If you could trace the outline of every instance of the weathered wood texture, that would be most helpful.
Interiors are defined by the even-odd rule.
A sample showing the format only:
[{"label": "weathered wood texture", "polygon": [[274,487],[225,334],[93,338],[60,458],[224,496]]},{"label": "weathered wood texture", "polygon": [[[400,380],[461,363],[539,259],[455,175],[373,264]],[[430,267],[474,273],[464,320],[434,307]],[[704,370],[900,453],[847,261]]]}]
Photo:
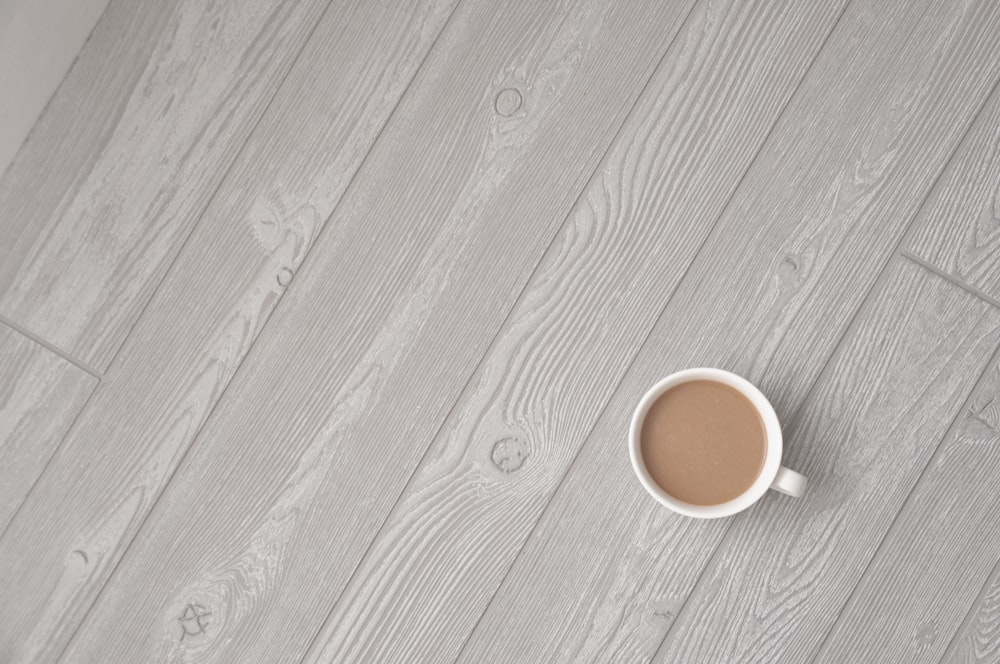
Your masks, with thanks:
[{"label": "weathered wood texture", "polygon": [[631,661],[651,657],[725,532],[725,522],[694,522],[667,513],[644,494],[629,467],[624,439],[633,406],[644,390],[662,375],[687,366],[720,366],[746,375],[764,388],[784,422],[790,421],[864,297],[1000,73],[1000,58],[990,43],[998,22],[997,7],[979,4],[957,11],[952,3],[855,3],[851,4],[640,353],[462,653],[461,661],[565,659]]},{"label": "weathered wood texture", "polygon": [[[995,403],[1000,399],[1000,371],[994,362],[926,469],[822,647],[817,662],[877,661],[938,662],[1000,554],[1000,498],[996,483],[1000,468],[1000,410]],[[1000,93],[998,89],[953,158],[914,225],[915,238],[979,236],[991,214],[992,196],[1000,187],[1000,169],[991,164],[1000,145]],[[1000,262],[1000,245],[995,246],[992,255],[980,251],[976,263],[985,275]],[[936,252],[932,254],[942,270],[954,269],[962,257]],[[957,254],[967,254],[968,245],[942,242]]]},{"label": "weathered wood texture", "polygon": [[60,443],[97,383],[97,379],[55,354],[0,323],[0,533],[4,530],[33,484]]},{"label": "weathered wood texture", "polygon": [[0,5],[0,88],[3,92],[0,96],[0,176],[6,170],[48,101],[68,71],[109,0],[1,0]]},{"label": "weathered wood texture", "polygon": [[[321,626],[332,597],[340,592],[576,199],[582,191],[683,19],[687,6],[673,3],[607,3],[602,0],[509,7],[487,0],[461,3],[302,269],[152,515],[68,651],[69,661],[127,662],[175,658],[202,661],[298,661]],[[211,611],[213,627],[198,639],[182,637],[187,608]],[[293,101],[309,109],[300,91],[286,87]]]},{"label": "weathered wood texture", "polygon": [[587,190],[548,252],[463,395],[337,605],[306,661],[440,662],[453,661],[617,384],[790,96],[843,8],[835,2],[819,8],[804,3],[710,1],[698,3]]},{"label": "weathered wood texture", "polygon": [[[982,0],[861,0],[822,2],[703,0],[671,2],[433,0],[376,3],[357,0],[113,0],[64,81],[0,184],[0,662],[540,662],[1000,662],[1000,499],[997,494],[1000,369],[1000,5]],[[703,523],[674,516],[649,499],[631,474],[624,441],[633,405],[649,384],[674,369],[705,364],[730,368],[762,385],[786,426],[786,462],[811,476],[810,493],[799,501],[774,494],[734,519]],[[0,111],[19,101],[15,85],[50,86],[101,0],[82,0],[58,16],[51,1],[0,0]],[[73,30],[55,52],[6,16],[42,16]],[[9,53],[27,45],[40,56],[8,85]]]},{"label": "weathered wood texture", "polygon": [[[794,444],[786,462],[816,480],[808,497],[795,501],[773,502],[764,509],[737,518],[671,628],[654,661],[799,662],[811,660],[930,457],[1000,341],[1000,310],[911,263],[898,259],[888,283],[864,311],[786,433]],[[909,661],[862,651],[859,661]]]},{"label": "weathered wood texture", "polygon": [[904,246],[908,252],[958,280],[980,290],[995,300],[1000,300],[1000,101],[998,93],[979,121],[977,134],[962,147],[942,185],[948,188],[944,195],[934,196],[928,216],[930,222],[918,226]]},{"label": "weathered wood texture", "polygon": [[328,12],[286,82],[289,92],[274,100],[197,228],[59,453],[0,543],[0,586],[19,601],[0,604],[0,661],[51,661],[64,646],[120,558],[241,363],[406,88],[455,5],[447,0],[405,4],[337,4]]},{"label": "weathered wood texture", "polygon": [[0,313],[103,373],[112,360],[288,70],[329,0],[282,2],[278,0],[115,0],[105,11],[79,57],[0,184]]},{"label": "weathered wood texture", "polygon": [[1000,458],[997,447],[998,411],[994,403],[1000,395],[1000,369],[994,360],[971,398],[959,412],[956,423],[936,453],[852,595],[815,661],[820,662],[870,661],[891,662],[938,662],[1000,556],[1000,497],[995,486]]},{"label": "weathered wood texture", "polygon": [[973,664],[995,664],[1000,661],[1000,562],[998,562],[968,614],[964,623],[956,634],[941,661],[950,663]]}]

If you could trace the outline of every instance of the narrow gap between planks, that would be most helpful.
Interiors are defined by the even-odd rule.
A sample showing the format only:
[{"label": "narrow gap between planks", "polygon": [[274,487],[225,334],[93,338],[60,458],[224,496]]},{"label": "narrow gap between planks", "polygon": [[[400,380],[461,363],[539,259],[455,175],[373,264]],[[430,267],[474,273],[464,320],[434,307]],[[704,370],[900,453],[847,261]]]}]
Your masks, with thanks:
[{"label": "narrow gap between planks", "polygon": [[76,358],[70,354],[21,325],[1,314],[0,315],[0,324],[4,325],[60,357],[96,379],[99,381],[103,378],[103,373],[92,367],[85,362]]}]

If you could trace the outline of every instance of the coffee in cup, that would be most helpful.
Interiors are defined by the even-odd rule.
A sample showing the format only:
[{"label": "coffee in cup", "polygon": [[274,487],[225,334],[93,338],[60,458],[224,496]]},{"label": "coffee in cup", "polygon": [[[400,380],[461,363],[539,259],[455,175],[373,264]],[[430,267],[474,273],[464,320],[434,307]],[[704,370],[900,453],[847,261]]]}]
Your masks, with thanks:
[{"label": "coffee in cup", "polygon": [[641,454],[646,467],[656,484],[672,496],[684,502],[697,505],[718,505],[733,499],[747,491],[760,474],[766,451],[764,425],[753,403],[734,388],[714,380],[693,380],[676,385],[657,397],[646,413],[640,436]]},{"label": "coffee in cup", "polygon": [[630,454],[635,471],[645,488],[664,505],[689,516],[711,518],[733,514],[753,504],[769,487],[796,497],[804,492],[806,481],[802,475],[781,466],[782,436],[776,414],[768,401],[756,387],[741,377],[726,371],[706,368],[680,371],[662,380],[647,392],[635,410],[630,433]]}]

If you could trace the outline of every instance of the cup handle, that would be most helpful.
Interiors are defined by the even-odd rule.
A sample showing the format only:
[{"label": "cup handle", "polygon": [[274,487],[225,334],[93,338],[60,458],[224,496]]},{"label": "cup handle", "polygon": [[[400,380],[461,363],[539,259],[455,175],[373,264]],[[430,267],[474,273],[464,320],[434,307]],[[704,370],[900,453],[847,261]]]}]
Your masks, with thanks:
[{"label": "cup handle", "polygon": [[774,480],[770,486],[770,488],[787,495],[795,497],[800,497],[804,494],[807,483],[806,477],[796,471],[780,466]]}]

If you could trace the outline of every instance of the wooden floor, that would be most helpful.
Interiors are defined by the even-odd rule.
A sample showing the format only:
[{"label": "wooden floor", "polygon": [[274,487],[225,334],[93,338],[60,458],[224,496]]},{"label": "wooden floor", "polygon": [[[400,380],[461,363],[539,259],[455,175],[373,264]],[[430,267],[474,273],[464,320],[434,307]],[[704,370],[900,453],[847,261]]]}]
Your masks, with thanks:
[{"label": "wooden floor", "polygon": [[[5,9],[39,34],[1,49],[0,73],[32,93],[0,110],[33,121],[17,151],[0,184],[0,662],[289,662],[659,662],[1000,662],[1000,4],[991,0],[673,0],[669,2],[440,0],[109,0],[87,0],[97,25],[73,24],[83,50],[52,37],[45,10]],[[785,432],[785,463],[811,479],[804,499],[770,495],[735,518],[698,522],[666,511],[645,493],[630,469],[625,436],[634,403],[658,377],[689,366],[717,366],[746,375],[773,401]],[[32,45],[54,42],[63,50],[43,73]]]}]

